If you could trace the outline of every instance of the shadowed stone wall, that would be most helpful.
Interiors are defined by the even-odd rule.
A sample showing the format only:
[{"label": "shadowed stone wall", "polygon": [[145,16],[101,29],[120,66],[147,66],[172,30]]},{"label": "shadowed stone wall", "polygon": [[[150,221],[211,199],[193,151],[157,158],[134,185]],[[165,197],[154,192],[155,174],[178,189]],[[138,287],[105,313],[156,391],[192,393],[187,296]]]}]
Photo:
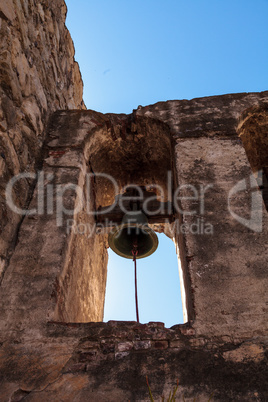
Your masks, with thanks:
[{"label": "shadowed stone wall", "polygon": [[0,361],[5,363],[5,368],[1,364],[1,397],[3,401],[15,400],[38,401],[83,401],[88,400],[96,402],[103,401],[115,402],[122,401],[149,401],[149,394],[146,382],[147,375],[154,398],[158,402],[163,394],[166,400],[169,394],[179,382],[176,400],[191,402],[195,399],[199,402],[207,402],[212,395],[211,401],[265,401],[267,397],[267,359],[264,354],[268,344],[264,338],[244,340],[225,337],[198,337],[190,325],[179,325],[167,330],[161,323],[138,324],[134,322],[110,322],[108,323],[68,324],[48,323],[44,333],[47,337],[40,339],[32,339],[30,343],[21,344],[19,340],[11,344],[4,344],[0,350]]},{"label": "shadowed stone wall", "polygon": [[[1,179],[0,186],[0,277],[12,252],[16,238],[16,230],[22,218],[6,207],[5,196],[6,183],[15,175],[21,173],[33,173],[41,161],[40,157],[48,118],[53,111],[60,109],[77,109],[84,108],[82,97],[83,86],[78,65],[74,60],[74,49],[72,40],[65,24],[65,20],[67,8],[63,0],[50,1],[46,0],[39,1],[31,0],[2,0],[0,4],[0,170]],[[16,204],[23,209],[28,203],[34,181],[29,175],[15,185],[13,196]]]}]

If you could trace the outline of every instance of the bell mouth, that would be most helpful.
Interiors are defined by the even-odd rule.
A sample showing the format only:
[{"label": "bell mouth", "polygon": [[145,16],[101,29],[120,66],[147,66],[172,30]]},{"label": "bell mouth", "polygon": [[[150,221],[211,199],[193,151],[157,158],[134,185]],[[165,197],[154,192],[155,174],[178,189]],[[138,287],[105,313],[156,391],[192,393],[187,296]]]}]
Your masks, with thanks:
[{"label": "bell mouth", "polygon": [[129,259],[133,259],[133,255],[132,253],[133,247],[133,243],[136,242],[137,246],[138,253],[135,259],[139,259],[147,257],[154,253],[158,246],[158,239],[156,234],[147,224],[127,223],[119,226],[115,228],[109,233],[108,240],[109,245],[114,252],[120,256]]}]

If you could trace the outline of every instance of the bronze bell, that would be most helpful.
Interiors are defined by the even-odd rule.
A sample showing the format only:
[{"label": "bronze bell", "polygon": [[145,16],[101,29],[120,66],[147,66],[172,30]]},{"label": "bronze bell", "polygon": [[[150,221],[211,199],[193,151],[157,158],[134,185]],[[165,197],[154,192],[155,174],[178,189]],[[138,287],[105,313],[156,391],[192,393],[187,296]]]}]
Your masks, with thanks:
[{"label": "bronze bell", "polygon": [[108,237],[108,241],[109,245],[114,252],[120,256],[125,258],[132,259],[133,257],[132,251],[134,245],[138,252],[136,257],[137,259],[146,257],[152,254],[158,247],[158,239],[156,234],[148,225],[148,221],[146,215],[141,211],[133,211],[125,214],[120,225],[112,229]]}]

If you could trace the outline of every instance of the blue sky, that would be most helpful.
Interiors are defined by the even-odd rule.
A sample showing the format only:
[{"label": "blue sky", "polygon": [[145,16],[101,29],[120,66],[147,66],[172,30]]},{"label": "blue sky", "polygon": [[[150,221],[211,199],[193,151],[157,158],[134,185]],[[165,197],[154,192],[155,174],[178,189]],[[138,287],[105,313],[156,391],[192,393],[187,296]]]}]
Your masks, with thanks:
[{"label": "blue sky", "polygon": [[[139,106],[174,99],[185,99],[229,93],[262,91],[268,89],[268,0],[135,0],[67,0],[67,26],[71,33],[76,49],[75,58],[79,63],[84,83],[84,98],[87,108],[106,113],[130,113]],[[138,260],[140,307],[140,318],[143,323],[152,320],[164,321],[167,327],[182,321],[182,316],[178,302],[178,277],[174,246],[170,240],[161,238],[158,253],[144,260]],[[117,257],[113,254],[109,266],[109,282],[114,282],[113,288],[108,285],[107,300],[108,305],[118,304],[119,310],[105,312],[105,320],[112,319],[135,320],[134,294],[131,283],[132,265],[130,261]],[[123,279],[128,270],[131,274],[124,283]],[[171,282],[166,284],[163,280],[163,276],[167,276]],[[157,300],[162,302],[157,305]],[[174,277],[170,274],[174,271]]]}]

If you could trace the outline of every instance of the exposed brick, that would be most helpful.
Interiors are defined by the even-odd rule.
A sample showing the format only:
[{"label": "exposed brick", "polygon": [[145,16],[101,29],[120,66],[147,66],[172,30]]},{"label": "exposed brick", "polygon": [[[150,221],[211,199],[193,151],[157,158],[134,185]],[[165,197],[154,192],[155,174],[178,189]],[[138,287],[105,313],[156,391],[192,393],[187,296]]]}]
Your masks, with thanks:
[{"label": "exposed brick", "polygon": [[181,348],[185,347],[185,343],[183,341],[179,340],[173,340],[175,341],[170,341],[170,345],[169,343],[170,348]]},{"label": "exposed brick", "polygon": [[135,341],[133,342],[134,346],[135,351],[136,350],[140,350],[149,349],[151,346],[151,341],[147,340],[148,341]]},{"label": "exposed brick", "polygon": [[162,322],[149,322],[148,325],[149,327],[164,328],[165,328],[165,324]]},{"label": "exposed brick", "polygon": [[123,358],[128,356],[129,354],[129,352],[119,352],[115,353],[115,360],[119,360]]},{"label": "exposed brick", "polygon": [[125,342],[121,343],[118,343],[117,348],[119,352],[129,351],[129,350],[133,349],[133,342]]},{"label": "exposed brick", "polygon": [[159,349],[164,349],[168,348],[168,341],[155,341],[153,344],[154,348]]},{"label": "exposed brick", "polygon": [[115,344],[108,341],[109,342],[105,341],[101,341],[101,349],[104,355],[105,354],[114,353],[115,351]]},{"label": "exposed brick", "polygon": [[100,348],[98,347],[100,347],[98,342],[87,341],[82,343],[79,346],[79,350],[85,351],[86,350],[95,349],[95,350]]},{"label": "exposed brick", "polygon": [[194,336],[196,332],[194,328],[181,327],[180,330],[181,328],[181,333],[187,336]]}]

